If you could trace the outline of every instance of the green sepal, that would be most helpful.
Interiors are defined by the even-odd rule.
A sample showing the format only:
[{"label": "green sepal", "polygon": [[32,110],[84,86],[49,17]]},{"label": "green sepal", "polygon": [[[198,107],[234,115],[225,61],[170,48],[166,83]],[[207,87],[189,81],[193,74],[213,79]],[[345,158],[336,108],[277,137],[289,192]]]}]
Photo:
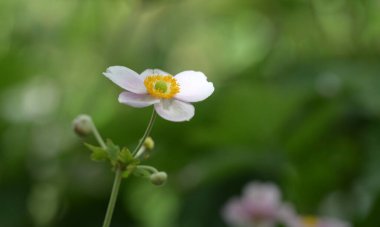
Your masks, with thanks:
[{"label": "green sepal", "polygon": [[107,145],[107,149],[109,156],[110,159],[112,164],[115,165],[118,158],[118,153],[119,155],[120,150],[119,146],[115,145],[110,139],[107,139],[106,143]]},{"label": "green sepal", "polygon": [[93,161],[104,161],[108,159],[108,152],[104,148],[96,146],[90,145],[92,144],[84,143],[85,146],[92,152],[90,156]]},{"label": "green sepal", "polygon": [[138,164],[139,161],[137,160],[134,161],[136,162],[127,166],[125,171],[124,171],[122,176],[125,178],[129,177],[132,174],[130,173],[134,173],[135,170],[137,170],[136,168]]},{"label": "green sepal", "polygon": [[128,165],[135,162],[135,160],[132,154],[128,148],[124,147],[120,152],[118,156],[118,160],[123,163],[127,165]]},{"label": "green sepal", "polygon": [[122,175],[123,178],[128,178],[130,174],[130,172],[126,171],[124,171]]}]

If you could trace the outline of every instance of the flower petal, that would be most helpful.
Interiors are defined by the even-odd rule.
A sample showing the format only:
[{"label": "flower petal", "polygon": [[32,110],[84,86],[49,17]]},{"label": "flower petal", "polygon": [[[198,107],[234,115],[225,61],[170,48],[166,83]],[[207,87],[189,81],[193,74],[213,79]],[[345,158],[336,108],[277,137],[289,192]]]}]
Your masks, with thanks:
[{"label": "flower petal", "polygon": [[160,102],[160,100],[153,97],[149,95],[145,94],[137,94],[130,92],[122,92],[119,96],[118,101],[119,99],[119,102],[130,106],[139,108],[148,106]]},{"label": "flower petal", "polygon": [[140,74],[140,76],[142,79],[143,81],[147,76],[154,75],[170,75],[170,74],[166,72],[159,69],[146,69],[145,71]]},{"label": "flower petal", "polygon": [[214,92],[214,88],[213,83],[207,81],[207,77],[201,72],[191,71],[185,71],[176,75],[175,77],[180,87],[180,92],[174,96],[175,98],[186,102],[198,102],[203,100],[210,96]]},{"label": "flower petal", "polygon": [[225,206],[222,211],[222,215],[226,222],[228,223],[232,226],[250,226],[251,223],[252,225],[252,218],[248,212],[247,212],[242,204],[242,201],[238,198],[233,198],[229,200]]},{"label": "flower petal", "polygon": [[145,87],[143,81],[137,73],[130,69],[122,66],[112,66],[108,68],[107,68],[106,72],[103,73],[106,77],[119,86],[124,89],[138,94],[146,94],[147,92]]},{"label": "flower petal", "polygon": [[194,116],[194,106],[188,103],[173,99],[169,100],[161,100],[161,102],[154,105],[156,112],[163,118],[167,120],[175,122],[188,121]]}]

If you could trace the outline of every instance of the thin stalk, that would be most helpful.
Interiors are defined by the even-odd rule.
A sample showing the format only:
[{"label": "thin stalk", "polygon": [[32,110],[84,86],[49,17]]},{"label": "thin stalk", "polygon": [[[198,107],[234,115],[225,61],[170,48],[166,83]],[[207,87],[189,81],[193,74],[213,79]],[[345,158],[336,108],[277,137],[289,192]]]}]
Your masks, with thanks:
[{"label": "thin stalk", "polygon": [[92,120],[91,118],[92,130],[93,128],[93,133],[97,141],[103,149],[106,149],[107,147],[99,132],[96,127],[93,121]]},{"label": "thin stalk", "polygon": [[[121,166],[117,166],[116,171],[115,177],[110,198],[108,205],[107,210],[103,224],[103,227],[110,227],[111,222],[113,213],[115,206],[118,194],[122,179],[123,168]],[[149,135],[151,131],[156,117],[156,113],[154,108],[149,122],[144,134],[140,140],[138,144],[132,153],[134,155],[141,149],[143,145],[145,140]],[[103,148],[107,148],[107,147],[99,133],[96,128],[94,124],[93,125],[93,131],[95,136],[99,143]]]},{"label": "thin stalk", "polygon": [[155,121],[157,115],[154,109],[153,110],[150,120],[143,136],[140,140],[138,145],[136,147],[132,153],[132,155],[135,155],[140,149],[143,145],[145,141],[145,140],[149,135],[151,131]]},{"label": "thin stalk", "polygon": [[151,166],[143,165],[138,165],[137,168],[140,169],[144,169],[149,171],[153,173],[158,173],[159,171],[155,168]]},{"label": "thin stalk", "polygon": [[109,227],[111,223],[112,218],[114,209],[116,202],[120,186],[122,179],[122,170],[119,166],[116,170],[116,172],[112,190],[110,198],[107,209],[106,215],[103,223],[103,227]]}]

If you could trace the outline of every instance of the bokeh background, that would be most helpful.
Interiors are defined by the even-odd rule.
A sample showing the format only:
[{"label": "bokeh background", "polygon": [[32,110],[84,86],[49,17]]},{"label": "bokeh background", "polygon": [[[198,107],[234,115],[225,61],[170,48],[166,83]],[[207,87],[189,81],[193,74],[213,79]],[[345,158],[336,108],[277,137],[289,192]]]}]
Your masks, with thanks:
[{"label": "bokeh background", "polygon": [[[0,0],[0,227],[38,226],[101,226],[113,179],[113,175],[108,165],[91,161],[82,141],[73,134],[71,122],[78,114],[86,113],[92,116],[102,135],[118,144],[133,147],[145,128],[151,112],[149,108],[135,109],[119,104],[117,100],[120,89],[101,75],[109,65],[123,65],[140,72],[147,68],[160,68],[173,74],[189,69],[203,71],[216,87],[215,93],[206,101],[196,104],[196,116],[189,122],[176,124],[159,118],[151,134],[157,143],[155,152],[147,163],[169,173],[169,182],[158,189],[142,178],[130,178],[123,183],[112,226],[168,227],[173,226],[225,226],[220,211],[229,198],[240,195],[243,186],[252,181],[273,182],[281,188],[284,200],[292,203],[299,214],[331,216],[348,220],[356,226],[379,226],[380,194],[380,2],[376,0],[167,0],[82,0]],[[87,142],[96,143],[92,137]]]}]

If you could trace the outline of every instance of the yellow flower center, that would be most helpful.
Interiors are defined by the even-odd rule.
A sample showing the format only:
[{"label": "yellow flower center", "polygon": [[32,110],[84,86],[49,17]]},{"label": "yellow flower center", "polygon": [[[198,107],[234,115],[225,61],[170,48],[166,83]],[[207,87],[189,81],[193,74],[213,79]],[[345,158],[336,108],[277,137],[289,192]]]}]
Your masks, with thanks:
[{"label": "yellow flower center", "polygon": [[150,95],[155,97],[158,98],[170,99],[171,98],[180,91],[179,85],[173,76],[169,75],[164,76],[160,75],[150,75],[145,78],[144,83],[144,84],[147,90]]},{"label": "yellow flower center", "polygon": [[306,216],[302,218],[302,223],[303,223],[305,227],[316,227],[318,222],[318,219],[316,217],[312,216]]}]

